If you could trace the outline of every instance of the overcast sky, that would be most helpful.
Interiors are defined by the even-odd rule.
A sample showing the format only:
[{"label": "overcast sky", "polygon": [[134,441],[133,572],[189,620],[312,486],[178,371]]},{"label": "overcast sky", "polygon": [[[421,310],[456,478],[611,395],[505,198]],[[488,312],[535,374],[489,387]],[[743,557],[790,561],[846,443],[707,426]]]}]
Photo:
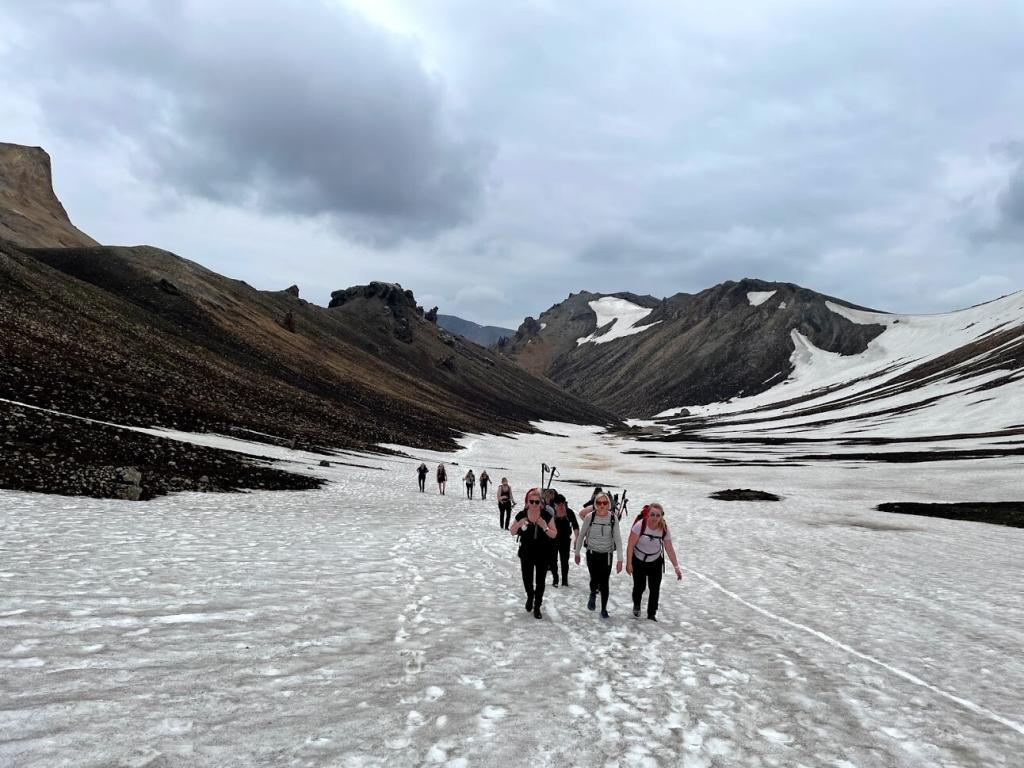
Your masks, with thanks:
[{"label": "overcast sky", "polygon": [[945,312],[1024,288],[1024,3],[923,0],[673,2],[410,0],[273,0],[0,0],[0,140],[44,146],[53,158],[56,190],[76,225],[106,244],[154,244],[267,290],[298,283],[306,299],[325,304],[332,290],[377,279],[412,287],[419,302],[478,322],[512,327],[579,289],[671,295],[746,276],[793,282],[861,304],[901,312]]}]

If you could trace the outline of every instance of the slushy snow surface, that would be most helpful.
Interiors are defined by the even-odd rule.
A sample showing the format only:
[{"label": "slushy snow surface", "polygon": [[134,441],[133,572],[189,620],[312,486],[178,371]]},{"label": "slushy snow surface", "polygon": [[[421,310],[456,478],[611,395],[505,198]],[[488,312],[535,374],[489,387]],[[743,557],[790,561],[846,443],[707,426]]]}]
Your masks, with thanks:
[{"label": "slushy snow surface", "polygon": [[598,335],[598,330],[588,336],[577,338],[577,346],[587,343],[602,344],[647,330],[662,321],[638,327],[637,324],[649,315],[653,310],[633,303],[621,298],[607,296],[588,303],[597,316],[597,329],[599,330],[614,321],[614,325],[605,333]]},{"label": "slushy snow surface", "polygon": [[[0,492],[0,766],[573,766],[994,766],[1017,766],[1024,751],[1024,530],[872,512],[879,500],[993,500],[1020,490],[1021,461],[1006,459],[913,466],[844,464],[726,467],[703,463],[701,446],[661,445],[657,456],[625,455],[638,444],[588,428],[544,423],[547,435],[466,438],[455,456],[411,451],[411,457],[337,456],[353,465],[316,466],[319,456],[262,446],[283,467],[322,475],[332,482],[319,491],[176,495],[142,503]],[[510,478],[519,510],[543,460],[560,467],[558,485],[578,510],[592,483],[628,488],[634,513],[644,501],[662,500],[685,573],[681,583],[666,573],[658,623],[632,619],[626,574],[613,575],[609,621],[586,609],[586,568],[572,566],[568,588],[546,589],[543,622],[527,614],[513,538],[498,528],[494,499],[468,501],[457,480],[440,497],[430,475],[427,494],[416,491],[415,466],[444,459],[452,477],[468,468]],[[706,494],[727,487],[759,487],[785,496],[778,505],[710,501]],[[260,445],[204,435],[202,441],[259,454]]]}]

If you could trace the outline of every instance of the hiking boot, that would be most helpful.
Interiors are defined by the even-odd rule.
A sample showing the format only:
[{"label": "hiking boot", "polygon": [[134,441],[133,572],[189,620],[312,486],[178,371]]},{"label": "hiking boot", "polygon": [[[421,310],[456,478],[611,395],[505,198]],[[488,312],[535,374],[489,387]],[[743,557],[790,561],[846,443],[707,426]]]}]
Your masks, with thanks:
[{"label": "hiking boot", "polygon": [[540,606],[537,606],[533,611],[533,615],[535,619],[542,619],[543,617],[541,611]]},{"label": "hiking boot", "polygon": [[532,595],[527,598],[525,606],[525,610],[529,612],[529,611],[533,610],[534,599]]},{"label": "hiking boot", "polygon": [[607,610],[603,609],[602,609],[600,614],[602,619],[607,619],[609,618],[609,614]]},{"label": "hiking boot", "polygon": [[569,586],[567,578],[563,577],[561,583],[563,587],[567,587]]},{"label": "hiking boot", "polygon": [[556,588],[559,586],[559,580],[557,577],[553,579],[552,586]]},{"label": "hiking boot", "polygon": [[646,617],[648,618],[647,619],[651,621],[657,622],[656,616],[650,615]]},{"label": "hiking boot", "polygon": [[592,611],[595,610],[596,604],[596,593],[591,593],[587,604],[587,608]]},{"label": "hiking boot", "polygon": [[640,609],[638,608],[634,608],[633,611],[633,615],[636,619],[640,617]]}]

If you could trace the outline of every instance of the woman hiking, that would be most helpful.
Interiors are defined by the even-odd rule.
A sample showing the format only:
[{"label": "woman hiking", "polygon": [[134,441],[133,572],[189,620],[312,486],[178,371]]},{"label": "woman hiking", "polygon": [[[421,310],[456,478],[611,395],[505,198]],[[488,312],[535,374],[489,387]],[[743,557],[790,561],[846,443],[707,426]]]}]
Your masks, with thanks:
[{"label": "woman hiking", "polygon": [[473,499],[473,495],[476,483],[476,476],[471,468],[464,477],[464,481],[466,485],[466,493],[468,499]]},{"label": "woman hiking", "polygon": [[496,493],[498,502],[499,520],[499,527],[505,530],[509,530],[512,506],[512,491],[507,478],[503,477]]},{"label": "woman hiking", "polygon": [[663,506],[659,503],[653,503],[648,506],[647,516],[642,515],[632,526],[627,546],[626,559],[627,564],[626,569],[633,579],[633,616],[639,618],[643,593],[649,587],[649,594],[647,608],[647,619],[657,621],[656,616],[664,567],[664,557],[666,553],[673,564],[677,580],[681,580],[682,575],[666,523]]},{"label": "woman hiking", "polygon": [[490,478],[486,470],[483,470],[479,477],[479,483],[482,501],[487,499],[487,490],[490,482]]},{"label": "woman hiking", "polygon": [[551,515],[542,508],[541,494],[535,487],[526,493],[525,510],[517,514],[509,533],[519,536],[519,550],[518,555],[521,561],[522,578],[527,597],[525,609],[533,612],[535,619],[542,619],[541,607],[549,565],[551,541],[557,534],[557,529],[551,521]]},{"label": "woman hiking", "polygon": [[425,492],[425,483],[427,475],[429,471],[425,463],[421,463],[417,469],[419,492]]},{"label": "woman hiking", "polygon": [[587,553],[587,565],[590,575],[590,595],[587,606],[590,611],[595,609],[597,592],[601,594],[601,617],[605,619],[609,617],[607,606],[609,594],[609,583],[613,558],[616,552],[620,553],[616,566],[616,573],[621,572],[623,563],[621,557],[622,548],[617,519],[610,513],[610,497],[604,492],[597,494],[594,500],[595,511],[584,520],[575,547],[575,563],[580,564],[580,548],[586,545]]},{"label": "woman hiking", "polygon": [[439,494],[444,495],[445,493],[445,488],[447,477],[447,473],[443,463],[438,465],[436,472],[436,479],[439,490]]},{"label": "woman hiking", "polygon": [[552,587],[559,587],[559,561],[561,565],[561,586],[568,586],[568,570],[570,550],[575,541],[574,537],[578,538],[580,527],[573,510],[567,507],[566,498],[560,494],[556,494],[553,499],[554,507],[553,521],[558,532],[551,551],[551,571],[553,575]]}]

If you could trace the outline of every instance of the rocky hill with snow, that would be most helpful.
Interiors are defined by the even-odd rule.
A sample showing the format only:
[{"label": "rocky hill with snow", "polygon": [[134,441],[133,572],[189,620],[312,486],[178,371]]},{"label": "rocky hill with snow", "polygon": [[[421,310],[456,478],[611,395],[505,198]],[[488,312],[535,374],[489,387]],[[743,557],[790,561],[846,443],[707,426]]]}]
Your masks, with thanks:
[{"label": "rocky hill with snow", "polygon": [[856,309],[861,308],[793,285],[744,280],[724,283],[696,294],[677,294],[664,300],[624,293],[605,295],[582,292],[543,312],[538,319],[528,318],[501,351],[532,372],[547,376],[578,396],[625,417],[647,417],[681,405],[713,403],[765,391],[790,373],[794,331],[821,349],[840,355],[859,354],[883,329],[883,325],[857,323],[829,309],[828,303]]},{"label": "rocky hill with snow", "polygon": [[912,443],[929,443],[926,459],[938,456],[934,449],[1024,453],[1024,306],[1024,291],[954,313],[926,316],[899,315],[869,310],[789,284],[745,280],[725,283],[695,295],[681,294],[665,299],[579,293],[542,314],[538,321],[529,317],[503,351],[532,371],[548,376],[577,395],[633,419],[633,424],[666,439],[731,443],[747,441],[774,444],[840,440],[851,446],[905,443],[904,460],[916,460],[924,455]]}]

